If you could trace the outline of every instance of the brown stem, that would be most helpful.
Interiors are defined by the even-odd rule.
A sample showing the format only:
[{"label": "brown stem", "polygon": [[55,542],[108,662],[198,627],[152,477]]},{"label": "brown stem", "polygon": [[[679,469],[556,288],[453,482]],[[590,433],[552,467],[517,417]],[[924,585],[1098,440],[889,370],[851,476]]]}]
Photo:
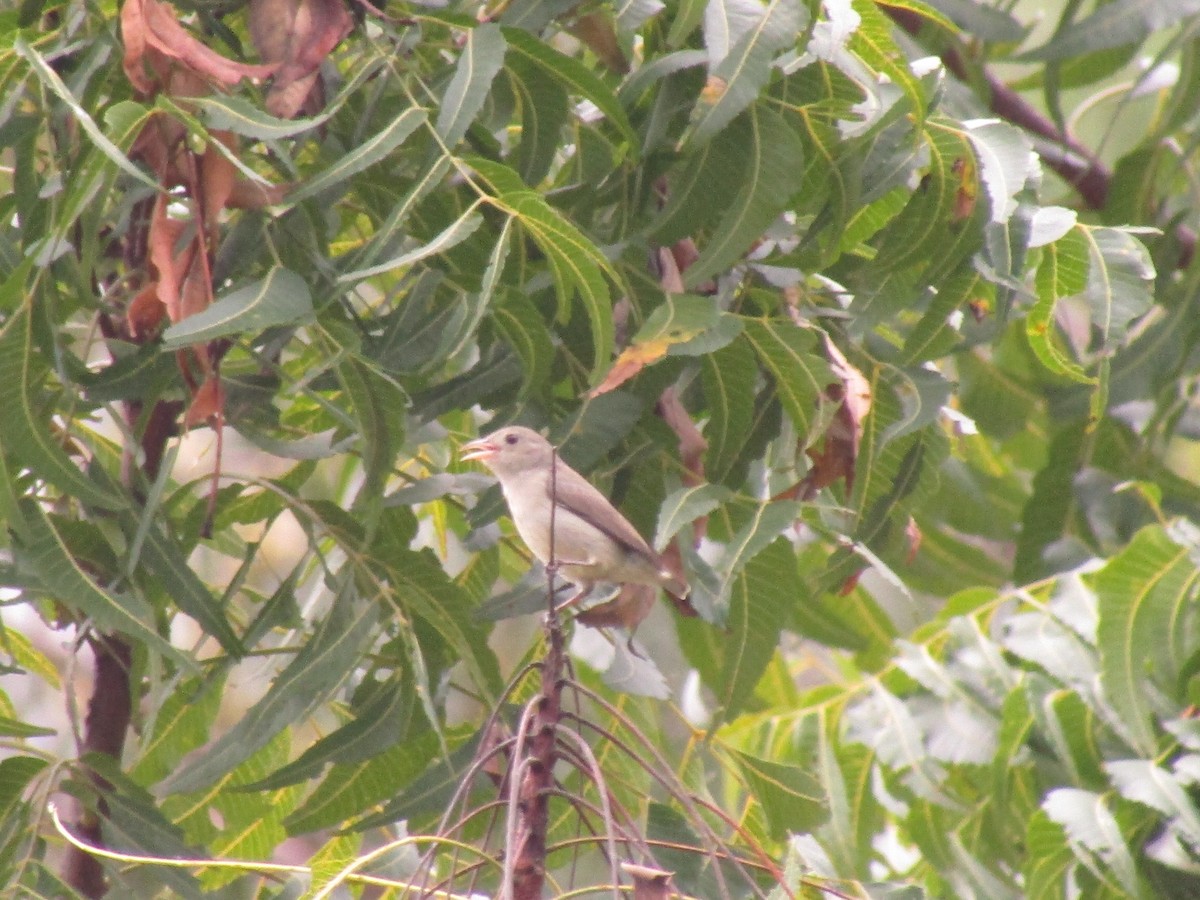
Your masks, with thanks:
[{"label": "brown stem", "polygon": [[[93,693],[89,703],[81,752],[82,757],[94,753],[106,754],[116,760],[120,759],[131,714],[131,694],[130,671],[133,649],[125,638],[114,635],[102,635],[90,641],[95,654],[95,676]],[[102,898],[108,889],[99,859],[73,845],[68,848],[64,864],[64,877],[68,884],[82,895],[89,898]],[[74,830],[85,843],[102,846],[101,821],[108,811],[102,795],[110,786],[99,774],[89,768],[86,773],[100,797],[94,810],[84,809]]]}]

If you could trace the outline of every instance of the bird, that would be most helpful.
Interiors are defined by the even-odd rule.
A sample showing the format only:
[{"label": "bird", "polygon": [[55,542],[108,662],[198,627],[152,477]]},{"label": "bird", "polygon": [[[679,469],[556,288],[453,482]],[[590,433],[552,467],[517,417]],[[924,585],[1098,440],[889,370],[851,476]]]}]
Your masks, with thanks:
[{"label": "bird", "polygon": [[659,585],[680,604],[686,604],[689,585],[669,569],[630,523],[597,488],[559,458],[551,443],[538,432],[523,426],[507,426],[463,445],[460,459],[480,461],[497,476],[512,520],[522,540],[543,564],[551,564],[551,510],[554,503],[554,531],[553,552],[558,572],[577,592],[557,607],[560,611],[588,596],[596,583]]}]

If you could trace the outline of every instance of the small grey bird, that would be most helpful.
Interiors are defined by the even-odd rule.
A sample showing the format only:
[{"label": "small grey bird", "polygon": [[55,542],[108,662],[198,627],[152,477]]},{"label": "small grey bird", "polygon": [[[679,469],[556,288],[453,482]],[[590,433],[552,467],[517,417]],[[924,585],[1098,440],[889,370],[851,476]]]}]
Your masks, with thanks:
[{"label": "small grey bird", "polygon": [[596,582],[629,583],[661,586],[683,605],[689,590],[688,585],[673,574],[624,516],[586,479],[557,458],[549,441],[529,428],[511,425],[463,446],[462,460],[479,460],[497,476],[515,526],[523,541],[543,564],[550,561],[551,463],[555,463],[554,494],[557,500],[554,527],[554,550],[560,573],[578,592],[559,607],[569,606],[588,594]]}]

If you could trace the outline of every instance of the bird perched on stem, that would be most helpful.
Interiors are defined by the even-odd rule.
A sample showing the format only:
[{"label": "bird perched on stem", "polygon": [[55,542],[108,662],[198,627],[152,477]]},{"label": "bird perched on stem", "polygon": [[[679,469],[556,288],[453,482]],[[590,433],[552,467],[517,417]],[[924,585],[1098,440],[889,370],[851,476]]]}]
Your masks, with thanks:
[{"label": "bird perched on stem", "polygon": [[551,509],[554,521],[553,550],[559,573],[578,590],[558,608],[569,606],[587,595],[597,582],[660,585],[681,604],[687,603],[688,585],[671,572],[625,517],[593,485],[559,459],[548,439],[528,428],[511,425],[463,446],[462,460],[479,460],[498,477],[514,525],[526,545],[543,564],[551,564]]}]

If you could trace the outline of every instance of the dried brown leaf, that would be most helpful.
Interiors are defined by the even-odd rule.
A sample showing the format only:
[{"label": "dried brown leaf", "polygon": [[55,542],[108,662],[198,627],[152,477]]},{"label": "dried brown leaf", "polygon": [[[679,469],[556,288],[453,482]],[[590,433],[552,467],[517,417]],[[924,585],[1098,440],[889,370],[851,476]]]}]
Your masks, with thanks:
[{"label": "dried brown leaf", "polygon": [[657,591],[652,585],[636,584],[623,584],[616,598],[577,613],[576,619],[581,623],[595,628],[608,627],[622,627],[632,632],[647,616],[653,607]]},{"label": "dried brown leaf", "polygon": [[193,396],[184,418],[184,428],[190,428],[214,420],[218,422],[222,415],[225,403],[225,393],[219,375],[211,372]]},{"label": "dried brown leaf", "polygon": [[342,0],[251,0],[249,18],[251,38],[263,59],[278,66],[266,100],[266,108],[271,114],[283,118],[293,117],[305,108],[305,103],[318,85],[318,69],[329,54],[351,30],[353,21]]},{"label": "dried brown leaf", "polygon": [[611,20],[611,13],[597,10],[578,16],[570,29],[571,33],[594,53],[599,60],[612,72],[619,75],[627,74],[630,70],[629,62],[621,48]]},{"label": "dried brown leaf", "polygon": [[[123,63],[127,76],[135,87],[143,93],[151,93],[162,86],[165,74],[177,64],[206,80],[211,80],[232,87],[244,78],[266,79],[278,68],[275,64],[259,65],[240,63],[223,56],[205,45],[188,31],[179,21],[174,7],[159,0],[126,0],[121,10],[121,28],[125,51]],[[153,79],[147,72],[147,66],[154,73]]]},{"label": "dried brown leaf", "polygon": [[126,311],[128,331],[134,340],[143,341],[155,333],[167,313],[159,294],[159,285],[155,282],[151,282],[141,289],[130,302]]},{"label": "dried brown leaf", "polygon": [[613,390],[635,376],[646,366],[656,362],[664,357],[671,344],[670,339],[662,338],[633,344],[622,351],[601,383],[588,392],[588,397],[593,398]]}]

